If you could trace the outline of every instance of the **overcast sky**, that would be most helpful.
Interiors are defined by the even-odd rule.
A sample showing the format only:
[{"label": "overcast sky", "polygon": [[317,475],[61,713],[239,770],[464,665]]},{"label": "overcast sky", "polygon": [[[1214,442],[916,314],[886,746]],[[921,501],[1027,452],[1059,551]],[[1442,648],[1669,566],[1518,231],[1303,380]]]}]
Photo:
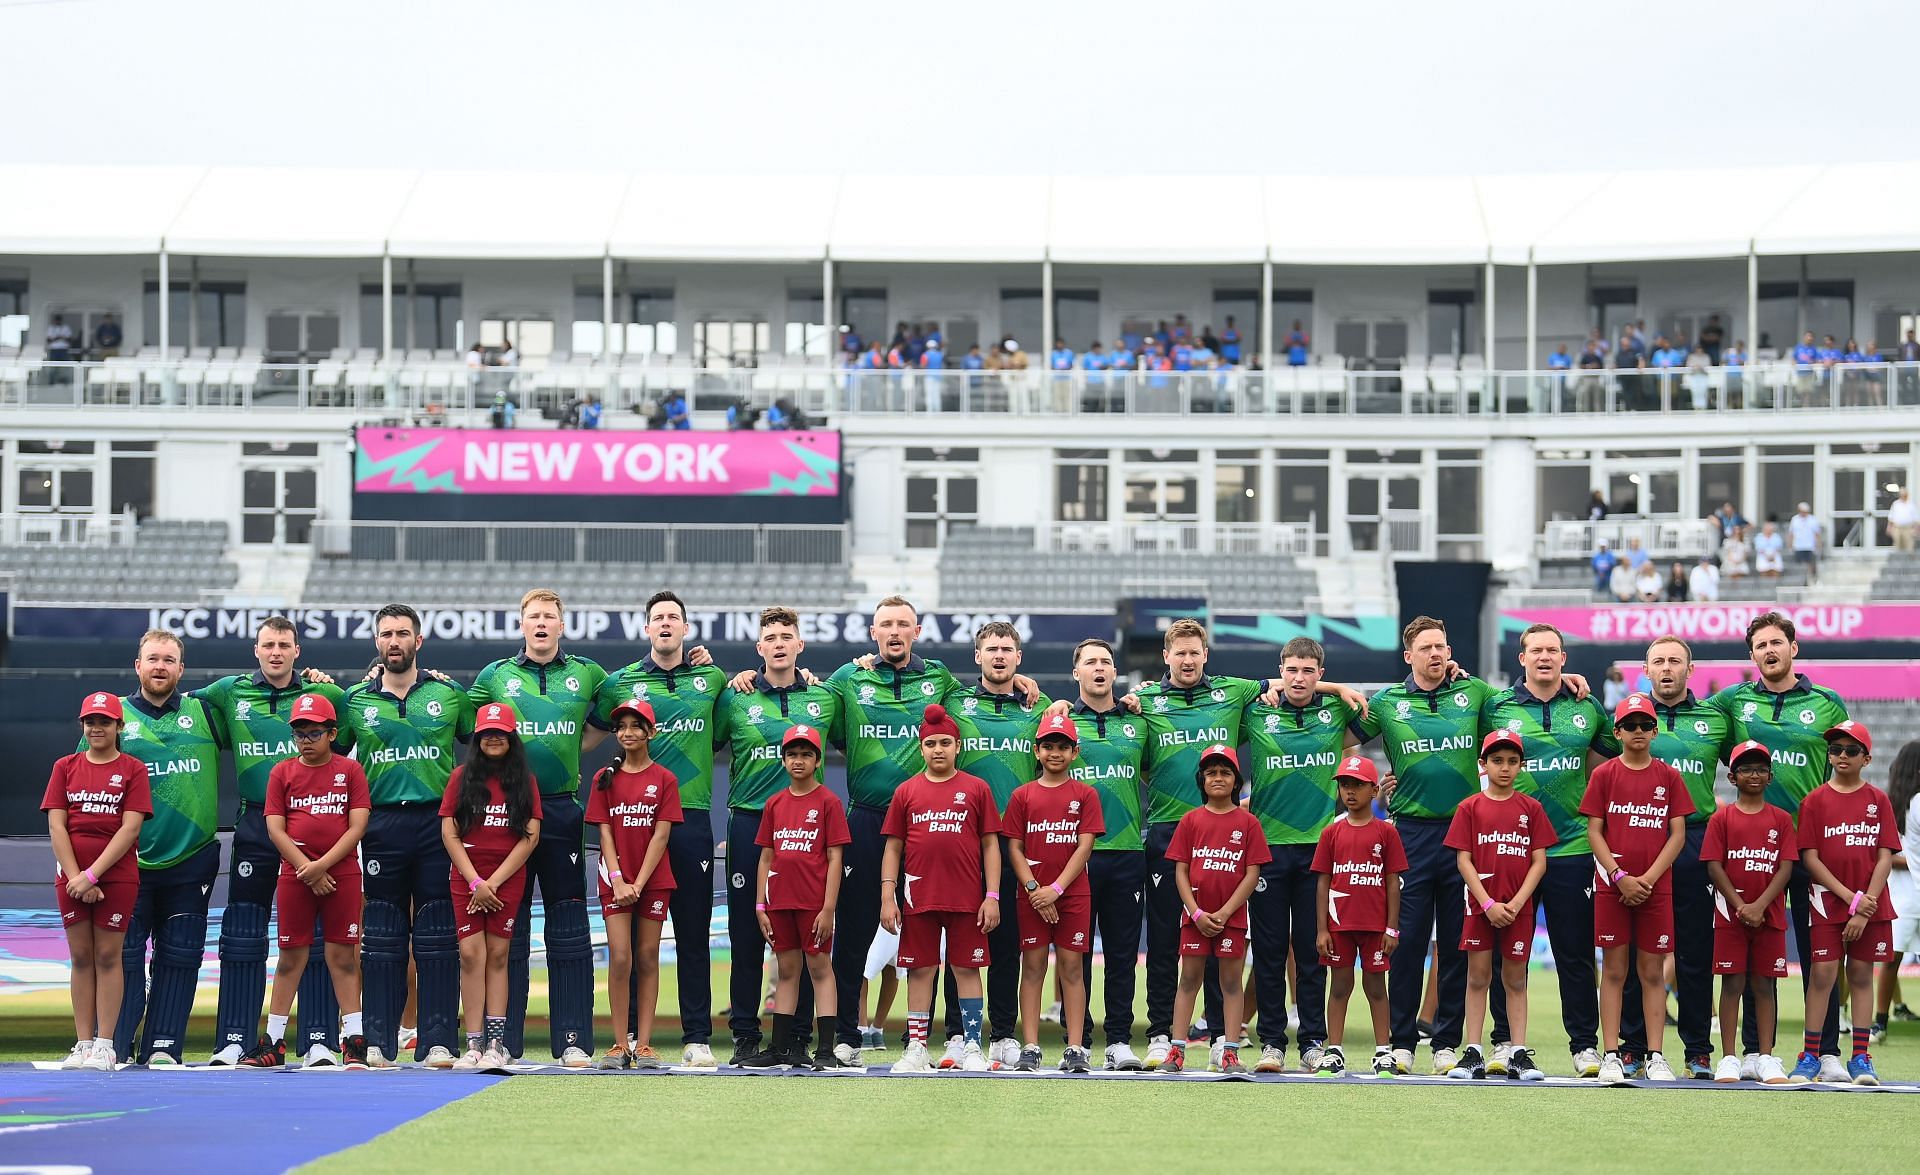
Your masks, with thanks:
[{"label": "overcast sky", "polygon": [[292,164],[673,171],[1436,173],[1599,170],[1911,158],[1916,92],[1908,64],[1889,55],[1915,43],[1913,7],[1888,0],[1574,3],[1562,0],[1248,2],[969,0],[943,6],[860,0],[815,5],[794,0],[459,0],[0,0],[0,74],[15,102],[0,134],[0,162]]}]

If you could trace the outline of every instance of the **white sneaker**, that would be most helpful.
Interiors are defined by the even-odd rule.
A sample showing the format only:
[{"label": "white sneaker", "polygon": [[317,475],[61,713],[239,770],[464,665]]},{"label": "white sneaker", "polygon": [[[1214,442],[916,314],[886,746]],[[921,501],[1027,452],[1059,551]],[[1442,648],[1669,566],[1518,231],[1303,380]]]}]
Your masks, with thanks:
[{"label": "white sneaker", "polygon": [[1761,1054],[1747,1053],[1740,1059],[1739,1070],[1739,1080],[1746,1081],[1755,1081],[1760,1080],[1759,1071],[1759,1065],[1762,1059]]},{"label": "white sneaker", "polygon": [[376,1045],[370,1045],[367,1051],[367,1061],[369,1069],[378,1070],[393,1069],[397,1067],[396,1062],[386,1056],[382,1048]]},{"label": "white sneaker", "polygon": [[992,1042],[988,1058],[992,1069],[1012,1069],[1020,1060],[1021,1045],[1018,1041],[1008,1038],[1003,1038]]},{"label": "white sneaker", "polygon": [[1171,1043],[1169,1037],[1162,1035],[1157,1035],[1150,1038],[1148,1050],[1143,1061],[1144,1069],[1149,1070],[1156,1070],[1167,1061]]},{"label": "white sneaker", "polygon": [[1112,1071],[1142,1071],[1143,1063],[1127,1042],[1107,1045],[1105,1051],[1105,1069]]},{"label": "white sneaker", "polygon": [[215,1052],[208,1063],[212,1067],[235,1067],[245,1052],[239,1044],[231,1044]]},{"label": "white sneaker", "polygon": [[1301,1050],[1300,1057],[1302,1072],[1312,1073],[1317,1070],[1324,1051],[1321,1045],[1310,1045]]},{"label": "white sneaker", "polygon": [[1653,1081],[1670,1082],[1676,1078],[1662,1052],[1651,1052],[1647,1060],[1644,1075],[1645,1079]]},{"label": "white sneaker", "polygon": [[560,1058],[560,1062],[563,1067],[573,1069],[583,1069],[591,1066],[593,1059],[583,1050],[575,1046],[569,1046],[563,1052]]},{"label": "white sneaker", "polygon": [[455,1060],[454,1055],[451,1050],[443,1046],[436,1045],[430,1048],[423,1063],[429,1068],[443,1070],[451,1068]]},{"label": "white sneaker", "polygon": [[1760,1055],[1757,1060],[1757,1080],[1765,1084],[1772,1085],[1787,1084],[1789,1081],[1781,1061],[1774,1055]]},{"label": "white sneaker", "polygon": [[1433,1050],[1432,1056],[1433,1064],[1433,1072],[1437,1075],[1447,1076],[1459,1063],[1459,1052],[1453,1048],[1441,1047]]},{"label": "white sneaker", "polygon": [[1714,1079],[1715,1083],[1732,1084],[1747,1078],[1743,1074],[1743,1064],[1741,1058],[1732,1055],[1728,1055],[1723,1057],[1716,1068]]},{"label": "white sneaker", "polygon": [[479,1060],[479,1067],[483,1069],[494,1069],[506,1066],[510,1060],[503,1047],[491,1046],[481,1052]]},{"label": "white sneaker", "polygon": [[60,1068],[64,1070],[77,1070],[84,1067],[91,1054],[92,1048],[92,1040],[81,1040],[76,1042],[64,1060],[60,1063]]},{"label": "white sneaker", "polygon": [[944,1070],[958,1068],[964,1056],[966,1042],[964,1036],[956,1035],[947,1039],[944,1052],[938,1063],[937,1067]]},{"label": "white sneaker", "polygon": [[924,1073],[934,1071],[930,1053],[926,1045],[920,1042],[911,1042],[905,1048],[901,1057],[892,1066],[890,1071],[894,1073]]},{"label": "white sneaker", "polygon": [[397,1053],[402,1054],[414,1051],[417,1047],[418,1037],[417,1028],[401,1026],[397,1031]]},{"label": "white sneaker", "polygon": [[157,1050],[149,1056],[146,1064],[149,1069],[166,1069],[179,1067],[179,1061],[174,1055],[163,1050]]},{"label": "white sneaker", "polygon": [[[476,1070],[482,1067],[483,1053],[480,1049],[470,1048],[449,1066],[450,1070],[461,1071],[467,1071]],[[374,1051],[370,1049],[370,1054]]]},{"label": "white sneaker", "polygon": [[1414,1059],[1413,1049],[1393,1048],[1390,1053],[1390,1060],[1393,1075],[1410,1075]]},{"label": "white sneaker", "polygon": [[1610,1052],[1601,1060],[1597,1073],[1599,1083],[1611,1085],[1624,1083],[1624,1073],[1622,1063],[1618,1055]]},{"label": "white sneaker", "polygon": [[708,1044],[696,1042],[685,1045],[682,1060],[683,1066],[711,1069],[718,1066]]},{"label": "white sneaker", "polygon": [[1515,1047],[1510,1041],[1493,1046],[1486,1069],[1488,1077],[1505,1077],[1509,1075],[1510,1061]]},{"label": "white sneaker", "polygon": [[110,1040],[95,1040],[90,1046],[88,1055],[81,1067],[89,1070],[102,1071],[111,1071],[116,1068],[117,1057]]},{"label": "white sneaker", "polygon": [[1576,1053],[1572,1059],[1573,1076],[1584,1078],[1599,1077],[1603,1061],[1599,1053],[1591,1047]]},{"label": "white sneaker", "polygon": [[958,1069],[965,1072],[988,1072],[992,1069],[988,1059],[977,1042],[969,1040],[964,1044]]},{"label": "white sneaker", "polygon": [[1852,1078],[1845,1065],[1836,1054],[1823,1054],[1820,1058],[1820,1068],[1817,1080],[1824,1083],[1852,1084]]},{"label": "white sneaker", "polygon": [[316,1043],[310,1047],[303,1059],[303,1067],[324,1067],[335,1066],[339,1063],[337,1055],[323,1044]]},{"label": "white sneaker", "polygon": [[1282,1073],[1285,1069],[1284,1050],[1274,1045],[1266,1045],[1261,1048],[1259,1059],[1254,1067],[1254,1072],[1267,1073]]},{"label": "white sneaker", "polygon": [[844,1043],[838,1043],[834,1046],[833,1054],[840,1068],[855,1069],[864,1069],[862,1050]]}]

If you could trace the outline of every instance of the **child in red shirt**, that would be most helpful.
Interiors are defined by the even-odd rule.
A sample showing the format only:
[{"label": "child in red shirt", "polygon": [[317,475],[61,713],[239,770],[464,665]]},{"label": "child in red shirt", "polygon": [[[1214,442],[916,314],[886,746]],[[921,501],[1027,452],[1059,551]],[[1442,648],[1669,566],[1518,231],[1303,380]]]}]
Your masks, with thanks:
[{"label": "child in red shirt", "polygon": [[[1896,913],[1885,891],[1893,854],[1901,851],[1900,829],[1887,794],[1862,780],[1862,772],[1871,759],[1871,734],[1862,723],[1847,720],[1826,731],[1831,777],[1807,796],[1800,807],[1798,840],[1802,860],[1812,880],[1811,969],[1806,998],[1806,1023],[1815,1027],[1823,1022],[1843,960],[1852,997],[1853,1049],[1846,1070],[1855,1085],[1879,1085],[1869,1050],[1873,1002],[1874,964],[1892,961],[1891,925]],[[1819,1079],[1818,1033],[1810,1033],[1790,1078],[1795,1084]]]},{"label": "child in red shirt", "polygon": [[941,704],[927,706],[919,731],[925,770],[903,782],[892,797],[883,825],[881,924],[900,935],[897,964],[908,972],[908,1046],[892,1071],[906,1074],[932,1071],[926,1041],[944,931],[947,963],[953,970],[960,1004],[964,1042],[960,1070],[985,1073],[990,1068],[981,1047],[982,993],[980,970],[988,961],[987,933],[1000,924],[999,893],[983,889],[982,877],[1000,877],[999,819],[989,786],[976,776],[957,770],[959,727]]},{"label": "child in red shirt", "polygon": [[1091,890],[1084,870],[1097,836],[1105,831],[1101,801],[1091,787],[1067,774],[1078,755],[1077,725],[1063,713],[1046,718],[1039,727],[1035,748],[1042,775],[1016,789],[1009,800],[1004,826],[1013,868],[1027,899],[1018,905],[1021,946],[1021,1011],[1026,1037],[1016,1069],[1036,1072],[1042,1059],[1040,1045],[1041,1002],[1051,945],[1067,1040],[1059,1068],[1070,1073],[1090,1072],[1090,1061],[1083,1037],[1087,1000],[1084,962],[1091,945]]},{"label": "child in red shirt", "polygon": [[518,717],[508,704],[489,703],[480,707],[475,722],[472,748],[465,764],[454,770],[441,801],[442,838],[452,862],[450,885],[459,924],[462,1002],[468,1049],[451,1067],[456,1069],[499,1068],[506,1064],[507,963],[513,931],[525,885],[525,863],[538,842],[541,811],[539,797],[516,726]]},{"label": "child in red shirt", "polygon": [[[597,1063],[600,1069],[657,1069],[667,1067],[650,1044],[659,986],[659,943],[676,882],[666,855],[672,826],[685,821],[674,774],[650,758],[650,742],[658,726],[653,709],[643,698],[621,702],[610,715],[614,736],[623,751],[622,761],[597,773],[584,820],[600,826],[599,900],[606,925],[609,952],[608,991],[615,1042]],[[624,1039],[632,999],[637,1005],[637,1031],[632,1040]],[[637,995],[629,985],[637,972]]]},{"label": "child in red shirt", "polygon": [[307,965],[316,917],[322,921],[325,959],[343,1020],[340,1044],[346,1069],[367,1069],[366,1043],[361,1028],[358,946],[362,908],[362,880],[357,850],[371,816],[369,784],[358,762],[332,753],[331,743],[338,730],[336,711],[327,697],[311,693],[300,696],[288,721],[298,755],[275,765],[268,780],[265,813],[268,835],[282,856],[276,892],[279,957],[275,972],[266,1031],[239,1064],[255,1067],[279,1067],[287,1059],[284,1035],[295,994]]},{"label": "child in red shirt", "polygon": [[[1799,854],[1792,816],[1763,799],[1772,781],[1771,754],[1765,745],[1749,739],[1728,753],[1728,775],[1737,793],[1735,804],[1719,807],[1708,821],[1700,856],[1715,890],[1714,971],[1722,976],[1720,1019],[1724,1056],[1714,1076],[1717,1083],[1738,1083],[1744,1071],[1766,1084],[1785,1084],[1788,1079],[1774,1051],[1777,1025],[1776,978],[1786,975],[1786,917],[1784,892]],[[1753,987],[1757,1038],[1762,1052],[1745,1064],[1737,1046],[1744,988]]]},{"label": "child in red shirt", "polygon": [[147,765],[118,749],[124,721],[121,700],[109,692],[95,692],[86,697],[79,712],[85,749],[57,760],[43,798],[56,865],[56,898],[68,941],[72,964],[70,994],[77,1040],[60,1067],[112,1071],[118,1063],[112,1040],[124,989],[121,950],[139,889],[136,848],[143,817],[153,814]]},{"label": "child in red shirt", "polygon": [[1585,816],[1597,872],[1594,892],[1596,945],[1602,949],[1600,1010],[1604,1055],[1598,1080],[1606,1084],[1624,1082],[1624,1062],[1618,1051],[1618,1030],[1629,956],[1633,957],[1640,979],[1649,1049],[1645,1072],[1647,1080],[1670,1081],[1675,1078],[1661,1051],[1665,1011],[1664,956],[1672,953],[1674,929],[1670,868],[1685,841],[1685,818],[1695,810],[1682,777],[1673,767],[1652,757],[1650,747],[1658,724],[1652,700],[1634,693],[1616,707],[1615,727],[1623,753],[1593,770],[1579,810]]},{"label": "child in red shirt", "polygon": [[1378,781],[1377,768],[1368,757],[1349,754],[1334,771],[1342,815],[1322,830],[1310,869],[1318,875],[1316,942],[1322,965],[1330,969],[1326,1044],[1316,1074],[1334,1077],[1344,1069],[1343,1037],[1356,960],[1361,966],[1363,992],[1369,1003],[1375,1038],[1373,1069],[1378,1075],[1391,1069],[1390,1026],[1385,975],[1398,940],[1400,876],[1409,867],[1397,829],[1374,816],[1372,807]]},{"label": "child in red shirt", "polygon": [[[1524,742],[1517,732],[1502,728],[1488,733],[1479,752],[1488,787],[1460,802],[1444,843],[1454,850],[1467,895],[1459,949],[1468,954],[1467,1002],[1465,1012],[1466,1047],[1448,1078],[1477,1079],[1492,1073],[1525,1081],[1545,1080],[1525,1041],[1528,1015],[1527,975],[1535,922],[1533,897],[1546,869],[1546,850],[1559,839],[1547,814],[1536,798],[1517,792],[1513,785],[1524,760]],[[1489,1000],[1496,954],[1499,958],[1510,1042],[1496,1048],[1492,1065],[1486,1062],[1478,1042]]]},{"label": "child in red shirt", "polygon": [[[1215,743],[1202,752],[1196,773],[1205,804],[1186,813],[1178,823],[1164,857],[1175,865],[1175,884],[1185,912],[1180,939],[1181,965],[1172,1024],[1178,1031],[1161,1071],[1181,1072],[1194,1009],[1209,956],[1229,961],[1219,967],[1224,1025],[1242,1025],[1244,1002],[1242,959],[1247,956],[1249,916],[1246,903],[1259,879],[1260,867],[1272,859],[1262,824],[1235,801],[1244,782],[1234,748]],[[1244,1073],[1236,1041],[1223,1043],[1219,1065],[1221,1072]]]},{"label": "child in red shirt", "polygon": [[[852,841],[843,803],[816,779],[822,752],[820,732],[812,726],[794,725],[781,738],[781,759],[791,783],[766,801],[755,843],[761,848],[756,883],[756,912],[761,931],[774,953],[777,971],[771,1039],[766,1049],[740,1061],[742,1067],[765,1068],[783,1065],[821,1070],[839,1067],[833,1051],[838,996],[830,955],[845,847]],[[803,968],[815,995],[816,1052],[809,1062],[794,1023]]]}]

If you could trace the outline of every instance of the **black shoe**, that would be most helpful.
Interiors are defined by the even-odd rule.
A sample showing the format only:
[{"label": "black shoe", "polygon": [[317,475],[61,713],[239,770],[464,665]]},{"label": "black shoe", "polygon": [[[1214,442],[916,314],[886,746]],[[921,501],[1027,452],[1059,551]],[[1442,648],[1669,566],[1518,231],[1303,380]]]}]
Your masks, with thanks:
[{"label": "black shoe", "polygon": [[284,1040],[275,1041],[263,1033],[254,1047],[238,1062],[241,1066],[262,1068],[283,1067],[286,1062],[286,1048]]},{"label": "black shoe", "polygon": [[347,1070],[364,1070],[368,1068],[367,1055],[367,1045],[364,1035],[357,1034],[344,1038],[341,1043],[344,1065]]},{"label": "black shoe", "polygon": [[794,1063],[785,1051],[767,1049],[755,1051],[743,1057],[737,1054],[731,1064],[739,1068],[752,1069],[767,1069],[791,1066]]},{"label": "black shoe", "polygon": [[734,1051],[727,1064],[732,1067],[748,1067],[747,1062],[763,1052],[762,1041],[757,1038],[746,1038],[735,1042]]}]

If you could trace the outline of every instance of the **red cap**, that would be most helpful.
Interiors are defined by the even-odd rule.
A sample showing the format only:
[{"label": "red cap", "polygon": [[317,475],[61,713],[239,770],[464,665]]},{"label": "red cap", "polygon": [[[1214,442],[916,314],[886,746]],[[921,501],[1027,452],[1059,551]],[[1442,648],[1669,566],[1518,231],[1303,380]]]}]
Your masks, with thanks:
[{"label": "red cap", "polygon": [[1482,741],[1479,753],[1480,759],[1485,759],[1493,749],[1503,746],[1511,748],[1524,756],[1525,751],[1523,739],[1518,732],[1504,728],[1499,728],[1489,732]]},{"label": "red cap", "polygon": [[1037,733],[1036,742],[1047,737],[1057,737],[1064,738],[1077,746],[1078,740],[1077,725],[1069,715],[1062,713],[1048,718],[1042,723]]},{"label": "red cap", "polygon": [[619,716],[623,713],[631,713],[645,722],[648,726],[657,728],[657,721],[652,707],[645,699],[636,697],[623,701],[614,707],[609,717],[610,723],[617,725]]},{"label": "red cap", "polygon": [[1614,720],[1616,726],[1629,716],[1638,715],[1653,718],[1657,721],[1657,715],[1652,700],[1644,694],[1635,693],[1622,700],[1615,709]]},{"label": "red cap", "polygon": [[1232,767],[1237,777],[1242,773],[1235,748],[1223,744],[1211,744],[1202,751],[1198,761],[1198,768],[1203,769],[1210,760],[1221,759],[1228,763]]},{"label": "red cap", "polygon": [[922,739],[943,734],[958,739],[960,730],[943,705],[933,704],[926,707],[918,736]]},{"label": "red cap", "polygon": [[303,695],[295,702],[288,722],[310,722],[322,724],[337,722],[337,715],[334,707],[326,696],[314,693],[308,693]]},{"label": "red cap", "polygon": [[1334,774],[1336,780],[1352,779],[1371,784],[1378,784],[1378,774],[1377,765],[1367,756],[1349,755],[1341,761]]},{"label": "red cap", "polygon": [[1726,764],[1730,769],[1742,759],[1756,754],[1771,762],[1771,753],[1765,745],[1755,740],[1749,739],[1732,748],[1727,755]]},{"label": "red cap", "polygon": [[79,715],[82,718],[95,715],[103,715],[118,721],[124,721],[123,707],[120,698],[108,692],[97,692],[85,696]]},{"label": "red cap", "polygon": [[517,715],[510,705],[495,702],[482,705],[478,709],[473,733],[498,732],[512,733],[516,728]]},{"label": "red cap", "polygon": [[1825,738],[1830,741],[1840,737],[1846,737],[1855,740],[1870,754],[1872,750],[1872,740],[1869,730],[1860,722],[1849,719],[1836,724],[1825,732]]},{"label": "red cap", "polygon": [[795,725],[787,730],[782,737],[781,748],[783,753],[790,746],[797,743],[811,747],[818,756],[822,751],[822,742],[817,728],[806,725]]}]

